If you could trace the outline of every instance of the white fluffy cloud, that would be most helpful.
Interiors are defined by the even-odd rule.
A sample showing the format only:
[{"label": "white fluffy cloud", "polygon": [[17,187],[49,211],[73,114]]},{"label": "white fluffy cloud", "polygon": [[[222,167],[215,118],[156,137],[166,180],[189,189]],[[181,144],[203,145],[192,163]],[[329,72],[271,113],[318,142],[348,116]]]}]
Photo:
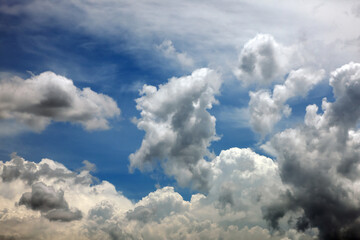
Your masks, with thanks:
[{"label": "white fluffy cloud", "polygon": [[221,85],[221,80],[219,75],[215,71],[204,68],[195,71],[189,76],[169,79],[168,83],[161,85],[157,88],[153,86],[144,85],[141,92],[142,96],[136,100],[137,104],[137,109],[141,111],[141,118],[135,120],[138,128],[144,130],[146,133],[140,148],[135,153],[130,155],[130,170],[137,168],[143,171],[151,169],[160,161],[164,169],[166,174],[174,176],[181,185],[187,185],[191,180],[199,184],[198,188],[206,188],[206,183],[202,178],[202,169],[198,166],[204,162],[203,157],[209,154],[207,147],[209,146],[210,142],[217,139],[215,128],[215,117],[211,116],[208,111],[216,101],[215,95],[219,94],[219,89]]},{"label": "white fluffy cloud", "polygon": [[259,34],[246,43],[241,51],[239,58],[238,68],[236,68],[234,72],[238,79],[245,83],[247,85],[253,84],[262,85],[270,85],[273,81],[282,82],[285,76],[290,70],[299,66],[303,60],[296,46],[286,47],[275,41],[272,35]]},{"label": "white fluffy cloud", "polygon": [[309,105],[306,109],[305,124],[292,129],[288,129],[275,135],[263,148],[275,155],[279,164],[282,181],[290,187],[290,192],[268,209],[267,217],[274,225],[285,213],[297,210],[303,211],[303,216],[298,219],[298,228],[303,230],[309,227],[317,227],[320,232],[320,239],[356,239],[360,237],[360,200],[360,181],[359,177],[360,169],[359,165],[360,153],[360,132],[357,125],[360,117],[360,63],[349,63],[337,69],[331,73],[330,84],[333,88],[335,98],[335,102],[329,102],[324,98],[322,105],[323,113],[317,113],[318,109],[317,105]]},{"label": "white fluffy cloud", "polygon": [[288,116],[291,114],[291,108],[286,103],[287,100],[296,96],[300,96],[305,97],[309,90],[311,90],[315,85],[321,81],[324,76],[324,70],[313,70],[301,68],[290,72],[283,85],[275,85],[272,95],[268,90],[261,90],[249,93],[250,97],[249,108],[251,125],[254,130],[264,136],[272,131],[275,124],[281,119],[283,115]]},{"label": "white fluffy cloud", "polygon": [[276,231],[270,231],[262,217],[262,207],[268,205],[284,188],[280,181],[277,164],[270,159],[259,155],[248,149],[233,148],[223,152],[211,162],[211,174],[209,178],[212,187],[207,195],[199,194],[193,195],[189,201],[184,200],[180,194],[174,191],[174,187],[165,187],[150,193],[141,200],[134,204],[119,192],[116,191],[113,185],[105,181],[96,184],[92,183],[92,177],[86,167],[80,172],[71,171],[61,164],[49,159],[44,159],[39,163],[30,162],[13,154],[11,161],[5,162],[0,162],[0,238],[5,239],[113,239],[246,239],[296,240],[315,239],[317,231],[313,230],[302,233],[297,231],[285,222],[284,232]]},{"label": "white fluffy cloud", "polygon": [[106,129],[110,128],[107,119],[119,116],[120,110],[114,100],[108,96],[94,92],[90,88],[78,89],[71,80],[51,72],[45,72],[41,74],[25,80],[17,77],[6,79],[1,79],[0,84],[0,119],[14,119],[26,125],[35,131],[42,131],[52,121],[66,121],[83,125],[87,130]]}]

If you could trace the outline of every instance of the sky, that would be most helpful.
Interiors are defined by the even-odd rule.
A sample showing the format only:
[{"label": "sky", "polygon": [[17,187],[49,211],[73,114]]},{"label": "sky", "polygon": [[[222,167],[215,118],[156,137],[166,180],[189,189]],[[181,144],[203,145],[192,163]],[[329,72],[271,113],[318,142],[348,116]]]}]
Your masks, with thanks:
[{"label": "sky", "polygon": [[325,240],[360,239],[360,27],[360,3],[355,0],[341,1],[227,0],[223,1],[103,0],[27,0],[0,0],[0,240],[37,239],[162,239]]}]

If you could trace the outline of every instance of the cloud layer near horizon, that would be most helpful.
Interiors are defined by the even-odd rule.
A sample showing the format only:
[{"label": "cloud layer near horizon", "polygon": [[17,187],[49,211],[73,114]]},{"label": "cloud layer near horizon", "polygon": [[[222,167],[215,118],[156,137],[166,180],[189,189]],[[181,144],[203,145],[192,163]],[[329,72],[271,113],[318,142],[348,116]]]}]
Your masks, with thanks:
[{"label": "cloud layer near horizon", "polygon": [[39,163],[30,162],[13,154],[11,161],[5,162],[0,162],[0,198],[2,205],[0,212],[0,236],[4,239],[24,239],[29,237],[39,239],[197,239],[235,239],[240,238],[245,240],[262,239],[311,239],[316,232],[309,231],[305,233],[299,232],[285,222],[286,232],[271,233],[267,228],[266,222],[262,217],[262,206],[270,204],[283,189],[280,179],[277,164],[270,159],[259,155],[248,149],[233,148],[223,152],[211,162],[212,176],[210,181],[212,187],[207,195],[199,194],[193,195],[190,201],[185,201],[179,193],[175,192],[173,187],[160,188],[153,192],[136,203],[131,202],[121,192],[117,192],[112,184],[105,181],[95,184],[89,171],[74,172],[69,170],[61,164],[45,158]]}]

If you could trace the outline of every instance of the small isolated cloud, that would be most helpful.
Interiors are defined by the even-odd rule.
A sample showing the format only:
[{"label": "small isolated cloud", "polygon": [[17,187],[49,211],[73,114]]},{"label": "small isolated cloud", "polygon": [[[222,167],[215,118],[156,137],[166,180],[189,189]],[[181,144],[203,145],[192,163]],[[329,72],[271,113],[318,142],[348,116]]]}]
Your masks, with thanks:
[{"label": "small isolated cloud", "polygon": [[310,90],[324,78],[324,70],[298,69],[290,72],[284,84],[282,85],[275,85],[272,95],[269,90],[262,89],[258,91],[249,93],[250,97],[249,107],[250,117],[250,123],[254,131],[261,134],[263,137],[271,132],[275,124],[280,121],[283,115],[288,116],[291,114],[291,109],[289,105],[285,104],[288,99],[298,96],[305,97],[309,90]]},{"label": "small isolated cloud", "polygon": [[275,81],[278,82],[283,81],[284,76],[292,69],[297,66],[303,61],[301,56],[298,53],[296,46],[284,46],[277,42],[275,40],[271,35],[263,34],[258,34],[258,35],[246,43],[240,53],[239,58],[238,66],[234,71],[234,73],[240,81],[241,81],[246,85],[251,85],[253,84],[266,86]]},{"label": "small isolated cloud", "polygon": [[194,62],[192,58],[188,56],[186,52],[178,52],[175,48],[171,40],[164,40],[160,45],[156,46],[158,50],[160,50],[166,58],[174,60],[178,62],[181,66],[186,67],[190,67],[194,66]]},{"label": "small isolated cloud", "polygon": [[36,131],[42,131],[53,121],[65,121],[80,124],[87,130],[94,130],[109,129],[108,119],[115,117],[120,115],[120,110],[114,100],[108,96],[94,92],[90,88],[78,89],[73,83],[73,81],[64,77],[51,72],[45,72],[41,74],[25,80],[17,77],[0,80],[0,120],[14,119]]},{"label": "small isolated cloud", "polygon": [[140,111],[141,117],[135,121],[138,128],[144,130],[146,133],[140,148],[135,153],[130,155],[130,171],[138,167],[141,171],[150,170],[160,161],[165,173],[176,178],[181,185],[187,185],[191,181],[195,181],[199,183],[199,188],[204,188],[206,184],[201,177],[203,174],[198,167],[201,163],[204,156],[209,154],[208,147],[210,142],[217,139],[215,128],[215,117],[210,115],[208,111],[216,101],[215,95],[219,94],[219,90],[222,82],[219,75],[211,69],[204,68],[194,71],[191,75],[178,78],[171,78],[167,83],[157,87],[146,85],[142,89],[140,98],[136,99],[137,109]]},{"label": "small isolated cloud", "polygon": [[329,102],[324,98],[322,104],[323,113],[318,113],[318,106],[314,105],[307,106],[304,124],[295,128],[288,129],[275,135],[270,141],[263,146],[265,150],[276,156],[278,162],[283,183],[289,185],[290,191],[282,199],[269,206],[268,220],[275,226],[277,221],[283,217],[285,213],[296,211],[302,212],[297,221],[297,229],[302,230],[313,227],[318,228],[320,239],[360,239],[360,194],[359,190],[360,184],[360,132],[357,125],[360,118],[360,64],[351,62],[337,69],[331,73],[330,84],[333,88],[335,102]]}]

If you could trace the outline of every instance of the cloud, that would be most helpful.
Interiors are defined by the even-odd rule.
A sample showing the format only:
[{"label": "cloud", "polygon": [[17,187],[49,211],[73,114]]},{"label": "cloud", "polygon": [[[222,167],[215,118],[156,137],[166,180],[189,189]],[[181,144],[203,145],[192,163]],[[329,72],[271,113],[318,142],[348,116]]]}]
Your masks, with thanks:
[{"label": "cloud", "polygon": [[286,213],[297,209],[303,212],[302,216],[298,220],[297,226],[301,231],[311,226],[319,229],[321,239],[356,239],[360,237],[359,227],[360,222],[359,179],[360,133],[357,126],[360,115],[359,105],[360,101],[360,63],[349,63],[337,69],[331,73],[330,84],[333,88],[335,99],[334,103],[323,99],[322,107],[323,113],[317,113],[318,109],[317,105],[309,105],[306,110],[304,125],[278,133],[267,143],[263,147],[269,152],[275,155],[279,164],[282,182],[290,187],[290,191],[281,203],[275,203],[278,214],[273,214],[269,221],[277,221]]},{"label": "cloud", "polygon": [[65,121],[80,124],[87,130],[94,130],[109,129],[108,119],[119,116],[120,110],[114,100],[108,96],[94,92],[90,88],[78,89],[71,80],[51,72],[45,72],[39,75],[35,76],[25,80],[15,77],[8,79],[2,79],[0,82],[0,119],[4,120],[9,119],[14,119],[21,123],[26,125],[35,131],[43,131],[51,121]]},{"label": "cloud", "polygon": [[186,67],[191,67],[194,65],[194,61],[192,58],[188,56],[186,52],[178,52],[175,48],[171,40],[164,40],[160,45],[156,46],[158,50],[160,50],[166,58],[175,60],[180,63],[181,66]]},{"label": "cloud", "polygon": [[[115,189],[113,185],[105,181],[99,182],[95,184],[93,181],[94,177],[90,175],[89,171],[83,169],[79,172],[70,171],[66,167],[59,163],[48,159],[44,159],[38,163],[27,161],[19,156],[13,155],[11,160],[6,162],[0,162],[0,236],[17,239],[98,239],[87,236],[84,229],[87,225],[88,219],[91,209],[105,201],[111,205],[119,215],[124,215],[126,211],[133,208],[132,202]],[[8,170],[3,169],[11,169],[18,173],[9,178],[3,176],[9,176]],[[30,175],[36,176],[36,180],[28,181]],[[108,235],[105,239],[112,239]],[[96,232],[102,232],[99,228]]]},{"label": "cloud", "polygon": [[234,72],[238,79],[242,81],[245,85],[249,85],[253,84],[266,86],[275,81],[278,82],[282,82],[285,75],[292,69],[299,65],[302,61],[301,57],[298,53],[296,46],[286,47],[276,42],[273,36],[265,34],[259,34],[246,43],[240,53],[238,67]]},{"label": "cloud", "polygon": [[150,170],[156,166],[157,162],[160,162],[167,175],[174,176],[179,183],[183,186],[188,185],[192,181],[197,182],[200,188],[206,188],[206,182],[202,180],[203,172],[207,170],[200,165],[204,163],[203,157],[209,154],[208,147],[210,142],[217,139],[215,128],[215,117],[211,116],[207,110],[211,108],[213,104],[217,103],[215,95],[219,94],[219,89],[221,85],[221,79],[215,71],[205,68],[196,70],[189,76],[169,79],[168,83],[161,85],[157,88],[153,86],[145,85],[141,92],[141,97],[136,100],[138,110],[141,111],[141,118],[135,120],[138,128],[144,130],[146,133],[140,148],[135,153],[130,155],[130,171],[138,167],[141,171]]},{"label": "cloud", "polygon": [[[175,3],[170,3],[159,0],[151,2],[140,0],[135,2],[127,0],[118,1],[110,0],[105,0],[95,3],[91,0],[56,3],[50,0],[31,0],[31,1],[12,3],[1,3],[0,10],[3,15],[17,19],[5,30],[22,34],[41,30],[50,26],[67,29],[72,25],[72,31],[102,41],[106,41],[107,45],[117,52],[121,52],[125,49],[133,54],[144,63],[149,63],[148,56],[142,58],[141,50],[153,50],[155,43],[159,43],[159,39],[170,39],[175,43],[181,42],[181,51],[190,53],[196,62],[202,63],[206,66],[218,66],[230,72],[237,58],[236,48],[240,47],[257,33],[268,33],[285,43],[292,42],[302,42],[307,50],[312,55],[316,52],[315,62],[327,70],[351,60],[360,60],[356,45],[345,44],[348,40],[357,38],[360,34],[360,30],[356,27],[359,23],[360,19],[349,13],[354,8],[357,4],[356,0],[342,2],[332,1],[324,4],[319,0],[308,2],[300,6],[299,1],[284,1],[280,3],[273,0],[260,4],[250,0],[242,1],[206,2],[183,1]],[[23,47],[32,52],[44,47],[26,42]],[[200,13],[197,9],[204,9]]]},{"label": "cloud", "polygon": [[151,193],[136,204],[134,210],[130,210],[127,214],[127,218],[130,220],[135,220],[145,222],[154,221],[158,221],[158,222],[169,215],[169,213],[175,214],[178,213],[182,213],[189,210],[190,206],[190,203],[183,200],[182,196],[178,193],[174,192],[174,187],[166,187],[157,190]]},{"label": "cloud", "polygon": [[44,216],[51,221],[69,221],[78,220],[82,218],[82,213],[78,210],[70,210],[68,204],[64,198],[64,192],[61,190],[57,192],[51,187],[46,186],[43,182],[39,182],[32,185],[32,192],[27,192],[23,194],[19,201],[19,205],[24,205],[28,208],[34,210],[38,210],[45,214]]},{"label": "cloud", "polygon": [[[317,234],[316,230],[307,230],[303,233],[298,231],[290,224],[284,221],[284,231],[270,231],[262,217],[262,207],[271,203],[279,193],[283,192],[284,188],[280,180],[277,163],[248,149],[233,148],[222,152],[219,156],[209,163],[210,167],[208,178],[211,187],[207,195],[197,193],[191,196],[191,200],[187,201],[171,187],[164,187],[150,193],[138,202],[134,203],[129,200],[111,184],[105,181],[97,183],[76,180],[85,176],[89,179],[93,179],[88,170],[83,170],[76,172],[71,171],[61,164],[49,159],[44,159],[39,163],[30,162],[14,154],[11,160],[6,162],[0,162],[0,175],[3,176],[5,167],[19,168],[18,174],[5,182],[0,177],[0,236],[6,239],[93,239],[217,239],[267,239],[272,240],[289,239],[293,240],[304,239],[314,239]],[[37,182],[28,182],[26,177],[30,172],[37,175]],[[46,164],[47,171],[42,170]]]},{"label": "cloud", "polygon": [[310,90],[324,78],[324,70],[314,70],[301,68],[301,69],[291,71],[286,79],[285,83],[282,85],[275,85],[272,95],[268,90],[261,89],[255,92],[250,92],[249,113],[250,111],[250,123],[254,131],[260,133],[263,137],[271,132],[275,124],[280,121],[280,120],[284,114],[287,118],[291,114],[291,110],[290,106],[285,104],[288,99],[298,96],[305,97],[309,90]]}]

